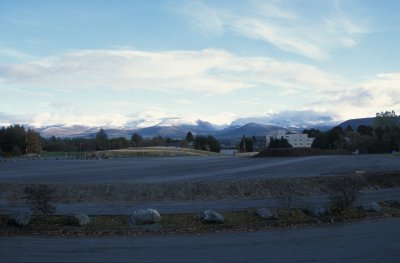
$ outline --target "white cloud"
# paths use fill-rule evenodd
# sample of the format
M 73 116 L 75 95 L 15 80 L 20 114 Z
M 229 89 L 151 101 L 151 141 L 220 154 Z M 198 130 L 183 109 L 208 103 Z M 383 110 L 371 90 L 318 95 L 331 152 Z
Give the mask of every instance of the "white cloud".
M 189 105 L 193 103 L 191 102 L 193 101 L 184 99 L 181 99 L 173 101 L 178 104 L 185 105 Z
M 201 32 L 206 35 L 218 35 L 222 34 L 225 30 L 224 20 L 229 17 L 228 13 L 223 12 L 223 11 L 212 8 L 204 4 L 200 1 L 188 1 L 184 6 L 184 8 L 180 8 L 180 14 L 184 15 L 192 20 L 192 24 L 195 28 Z
M 372 117 L 378 112 L 389 110 L 395 110 L 398 114 L 400 111 L 400 89 L 398 88 L 400 85 L 400 73 L 394 72 L 390 73 L 384 73 L 378 74 L 363 83 L 356 83 L 351 86 L 347 86 L 343 89 L 332 94 L 328 94 L 325 98 L 322 93 L 319 97 L 319 101 L 316 101 L 310 105 L 310 107 L 323 109 L 331 112 L 335 112 L 339 115 L 339 119 L 343 119 L 367 117 Z
M 306 12 L 301 12 L 293 6 L 293 3 L 286 1 L 260 1 L 239 10 L 232 10 L 213 7 L 197 1 L 188 3 L 182 7 L 178 8 L 178 12 L 188 17 L 193 25 L 203 33 L 220 35 L 225 32 L 230 32 L 248 38 L 264 41 L 282 50 L 319 60 L 327 59 L 330 55 L 330 51 L 336 48 L 347 48 L 355 46 L 358 42 L 361 35 L 368 31 L 359 25 L 349 17 L 345 16 L 338 11 L 334 14 L 326 12 L 321 9 L 318 14 L 311 13 L 312 7 Z M 320 3 L 313 3 L 317 5 Z
M 0 46 L 0 57 L 4 56 L 5 57 L 9 57 L 19 59 L 34 59 L 35 57 L 20 51 L 13 49 L 5 48 L 1 48 Z
M 225 96 L 236 94 L 228 92 L 243 89 L 253 89 L 245 92 L 247 98 L 254 90 L 254 98 L 248 101 L 248 106 L 261 113 L 270 110 L 276 111 L 310 109 L 325 112 L 336 112 L 340 119 L 357 117 L 374 116 L 376 112 L 393 109 L 399 112 L 400 98 L 400 73 L 396 72 L 378 74 L 364 83 L 346 80 L 310 65 L 272 59 L 267 57 L 239 56 L 222 50 L 207 49 L 203 50 L 154 52 L 132 50 L 85 50 L 62 54 L 58 56 L 32 60 L 26 63 L 6 64 L 0 65 L 0 80 L 2 84 L 2 90 L 26 90 L 35 95 L 34 87 L 38 87 L 40 92 L 57 93 L 60 89 L 77 93 L 84 89 L 88 89 L 95 93 L 98 87 L 102 87 L 101 91 L 106 93 L 115 90 L 159 91 L 180 95 L 175 100 L 175 113 L 165 108 L 159 108 L 146 98 L 142 104 L 132 103 L 122 97 L 106 101 L 102 104 L 101 112 L 120 111 L 128 115 L 120 115 L 113 113 L 92 116 L 79 114 L 80 108 L 72 101 L 60 97 L 54 101 L 47 99 L 43 110 L 48 113 L 40 113 L 31 120 L 37 126 L 50 124 L 65 123 L 69 125 L 88 124 L 95 126 L 104 125 L 120 126 L 132 119 L 129 114 L 133 110 L 143 112 L 135 115 L 142 119 L 146 119 L 148 123 L 143 125 L 157 124 L 162 118 L 173 116 L 185 118 L 200 118 L 216 124 L 225 124 L 241 116 L 239 112 L 229 113 L 203 114 L 210 110 L 202 110 L 195 98 L 197 92 L 202 94 L 220 96 L 223 104 L 236 103 L 237 98 L 230 102 L 224 101 Z M 199 112 L 186 116 L 184 112 L 178 112 L 179 105 L 190 105 Z M 3 118 L 2 123 L 12 123 L 7 119 Z M 264 96 L 265 100 L 259 100 L 260 93 Z
M 116 113 L 106 113 L 99 115 L 91 115 L 79 114 L 73 115 L 61 114 L 57 113 L 43 112 L 32 117 L 30 124 L 36 127 L 40 127 L 50 125 L 55 125 L 60 124 L 68 126 L 79 125 L 89 126 L 94 127 L 104 126 L 111 127 L 121 127 L 129 121 L 129 117 Z
M 286 110 L 278 112 L 273 112 L 262 115 L 250 117 L 241 118 L 234 121 L 231 125 L 244 125 L 248 123 L 253 122 L 268 125 L 280 125 L 285 127 L 292 126 L 292 127 L 296 126 L 301 127 L 313 125 L 330 125 L 335 124 L 336 117 L 334 112 L 318 111 L 311 109 L 307 109 L 303 110 Z
M 0 79 L 5 85 L 16 84 L 24 86 L 45 88 L 49 89 L 74 90 L 104 88 L 120 90 L 151 90 L 168 92 L 173 91 L 185 91 L 204 92 L 210 94 L 225 93 L 233 90 L 250 88 L 261 85 L 271 85 L 285 89 L 307 89 L 318 90 L 340 86 L 340 79 L 311 65 L 274 60 L 266 57 L 253 57 L 237 56 L 224 50 L 207 49 L 195 51 L 176 51 L 150 52 L 134 50 L 82 50 L 23 63 L 0 65 Z
M 207 121 L 213 124 L 220 125 L 228 124 L 238 118 L 238 115 L 234 113 L 228 112 L 221 112 L 221 113 L 210 115 L 202 115 L 196 116 L 196 118 L 202 120 Z
M 15 124 L 29 124 L 31 119 L 31 117 L 27 115 L 21 115 L 11 114 L 0 112 L 0 127 L 5 126 L 7 126 Z
M 400 108 L 400 73 L 382 73 L 377 75 L 372 79 L 364 84 L 363 85 L 363 89 L 367 91 L 371 94 L 370 101 L 365 103 L 370 107 L 380 108 L 379 112 L 388 108 Z

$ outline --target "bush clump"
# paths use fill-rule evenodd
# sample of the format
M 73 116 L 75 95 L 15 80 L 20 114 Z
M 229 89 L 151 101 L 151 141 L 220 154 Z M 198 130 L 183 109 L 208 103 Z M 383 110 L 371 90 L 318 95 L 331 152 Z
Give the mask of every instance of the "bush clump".
M 26 203 L 28 204 L 31 210 L 34 214 L 45 215 L 49 215 L 54 213 L 55 211 L 55 207 L 50 203 L 53 199 L 54 190 L 49 187 L 50 186 L 44 185 L 32 185 L 34 186 L 29 186 L 25 187 L 24 191 Z
M 329 181 L 327 186 L 330 194 L 329 196 L 330 204 L 333 210 L 340 213 L 347 208 L 353 205 L 357 200 L 359 196 L 359 193 L 363 186 L 363 177 L 355 175 L 353 176 L 338 176 Z

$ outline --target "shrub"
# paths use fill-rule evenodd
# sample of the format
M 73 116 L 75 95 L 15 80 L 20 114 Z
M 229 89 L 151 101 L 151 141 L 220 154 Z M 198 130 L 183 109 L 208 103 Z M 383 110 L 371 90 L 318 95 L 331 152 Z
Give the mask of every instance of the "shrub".
M 292 215 L 293 204 L 295 197 L 301 193 L 301 189 L 300 185 L 297 180 L 289 179 L 287 181 L 283 182 L 278 186 L 277 187 L 278 194 L 277 197 L 278 202 L 282 205 L 289 214 Z
M 49 187 L 50 186 L 44 185 L 32 185 L 34 186 L 29 186 L 25 187 L 24 191 L 26 202 L 30 207 L 31 211 L 36 214 L 47 215 L 54 213 L 55 209 L 55 207 L 51 205 L 51 201 L 53 200 L 53 196 L 54 190 Z
M 356 175 L 354 176 L 340 176 L 336 177 L 328 183 L 329 198 L 332 209 L 340 213 L 347 208 L 353 205 L 357 200 L 359 195 L 359 191 L 363 188 L 363 181 L 362 177 Z

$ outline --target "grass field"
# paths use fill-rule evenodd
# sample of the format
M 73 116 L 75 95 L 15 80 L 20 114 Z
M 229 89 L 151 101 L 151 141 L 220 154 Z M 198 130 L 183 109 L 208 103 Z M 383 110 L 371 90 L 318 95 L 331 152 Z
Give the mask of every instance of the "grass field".
M 165 157 L 188 156 L 218 156 L 222 154 L 213 152 L 191 149 L 187 148 L 169 147 L 164 147 L 161 146 L 157 147 L 131 147 L 124 149 L 113 150 L 99 151 L 77 152 L 51 152 L 43 151 L 40 155 L 36 154 L 28 154 L 18 157 L 13 158 L 20 159 L 52 158 L 63 159 L 75 159 L 98 158 L 118 158 L 141 157 Z
M 138 157 L 163 157 L 186 156 L 217 156 L 221 154 L 217 153 L 186 148 L 170 147 L 131 147 L 129 148 L 116 150 L 102 151 L 98 151 L 94 153 L 96 157 L 115 158 Z

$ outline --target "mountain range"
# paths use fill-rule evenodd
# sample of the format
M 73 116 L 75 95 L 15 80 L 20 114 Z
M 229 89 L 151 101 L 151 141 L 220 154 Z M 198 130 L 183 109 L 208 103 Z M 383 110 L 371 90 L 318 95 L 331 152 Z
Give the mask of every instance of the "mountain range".
M 298 132 L 306 128 L 315 128 L 321 130 L 325 130 L 329 129 L 337 124 L 331 120 L 312 122 L 306 120 L 302 121 L 298 119 L 295 121 L 265 118 L 251 118 L 239 119 L 233 122 L 229 125 L 215 125 L 206 121 L 198 120 L 194 122 L 181 120 L 177 118 L 165 118 L 158 120 L 138 120 L 132 121 L 121 127 L 104 126 L 100 127 L 91 127 L 80 125 L 51 125 L 38 128 L 34 128 L 44 137 L 48 137 L 52 136 L 68 138 L 69 137 L 78 137 L 89 138 L 94 137 L 101 127 L 104 129 L 110 138 L 123 136 L 129 138 L 132 134 L 137 133 L 145 137 L 161 136 L 175 138 L 184 138 L 187 132 L 190 131 L 194 134 L 210 134 L 219 139 L 230 139 L 239 138 L 244 135 L 249 136 L 264 136 L 268 134 L 273 133 L 278 130 L 284 130 Z

